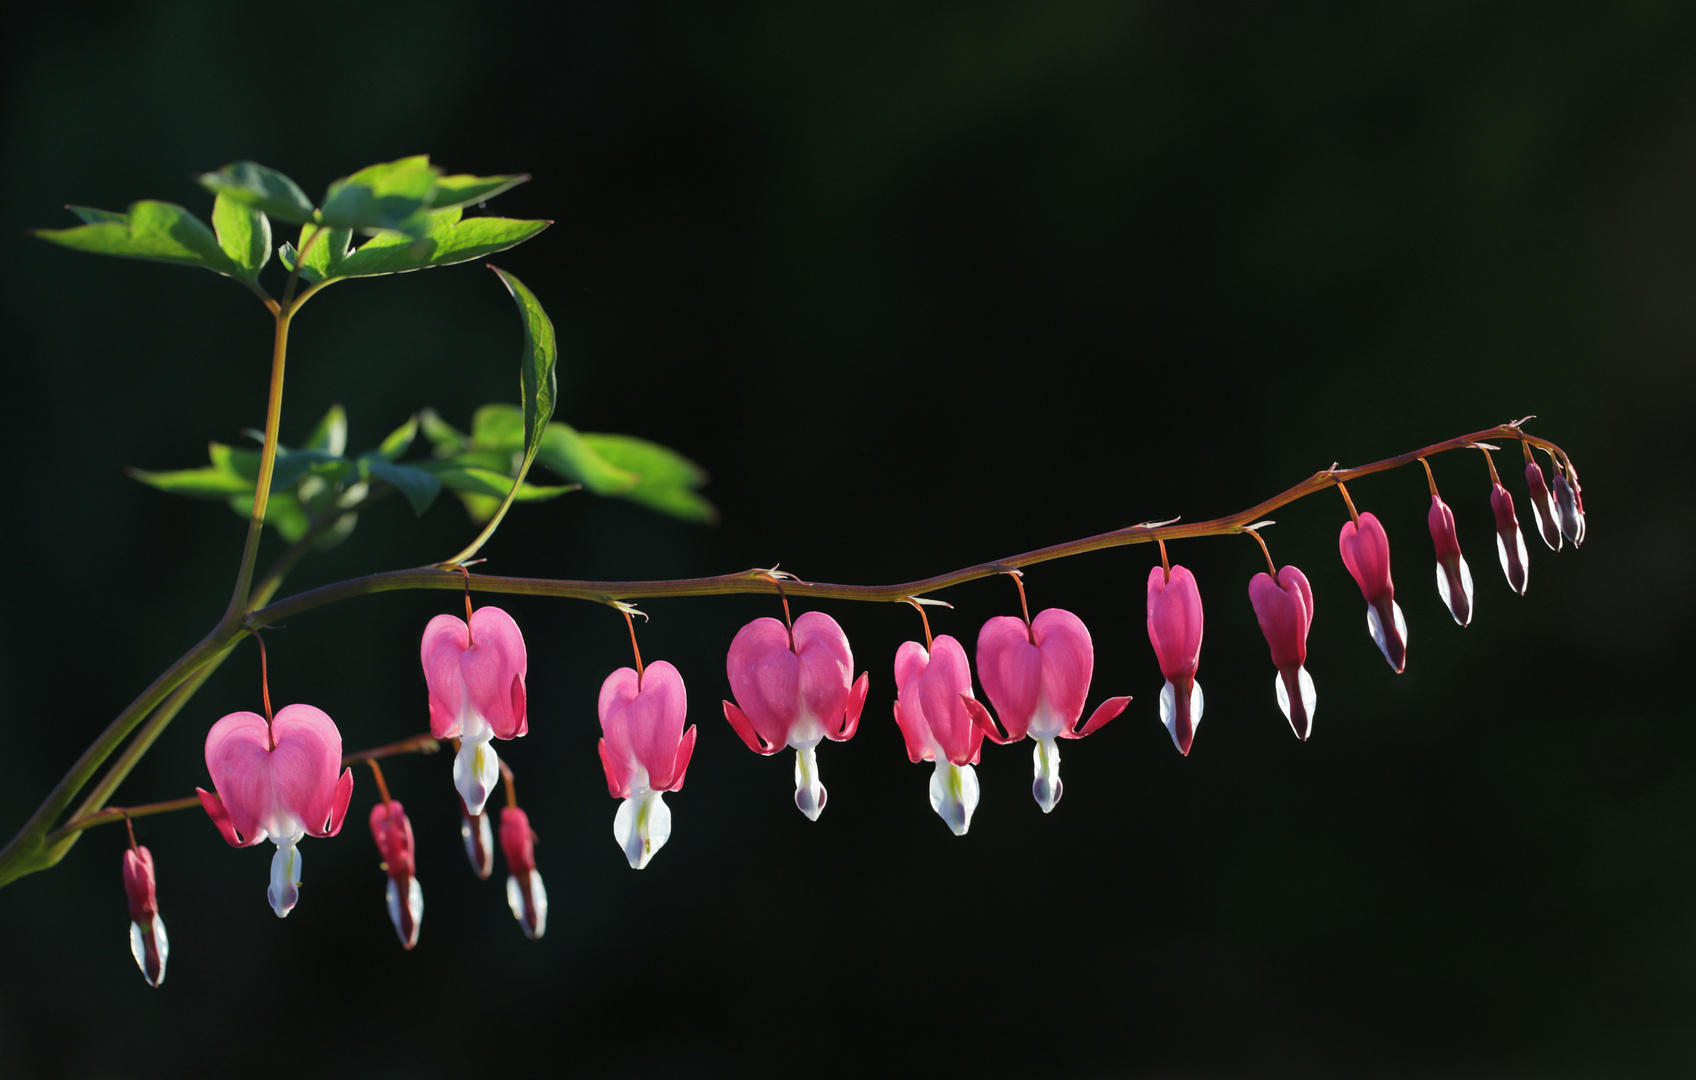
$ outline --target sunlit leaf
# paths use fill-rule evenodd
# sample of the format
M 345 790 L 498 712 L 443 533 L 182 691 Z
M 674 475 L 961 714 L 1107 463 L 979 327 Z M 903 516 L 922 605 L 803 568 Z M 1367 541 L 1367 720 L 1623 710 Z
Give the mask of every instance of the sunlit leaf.
M 530 179 L 528 173 L 502 176 L 480 177 L 465 175 L 442 176 L 436 180 L 429 205 L 434 211 L 486 201 Z
M 128 215 L 123 213 L 107 211 L 94 208 L 74 205 L 65 207 L 84 222 L 90 224 L 97 224 L 107 222 L 127 222 Z
M 641 476 L 640 482 L 621 497 L 661 512 L 685 520 L 713 523 L 718 519 L 716 508 L 694 490 L 707 481 L 707 475 L 698 465 L 674 451 L 649 441 L 626 435 L 583 433 L 581 439 L 609 464 Z
M 431 505 L 442 489 L 442 481 L 431 471 L 411 465 L 398 464 L 379 456 L 367 456 L 360 460 L 361 467 L 371 478 L 387 482 L 397 489 L 409 502 L 416 515 L 422 515 Z
M 389 461 L 396 461 L 405 454 L 416 438 L 419 428 L 419 417 L 415 413 L 407 422 L 384 438 L 377 451 L 380 456 Z
M 187 210 L 174 204 L 155 201 L 143 201 L 132 204 L 125 216 L 96 211 L 103 220 L 66 229 L 33 231 L 36 237 L 67 247 L 94 253 L 200 267 L 233 276 L 240 276 L 241 271 L 224 252 L 212 230 Z
M 251 206 L 221 192 L 215 201 L 212 219 L 214 230 L 221 248 L 238 269 L 242 277 L 253 281 L 269 259 L 271 251 L 271 233 L 268 217 Z
M 592 493 L 604 496 L 615 496 L 629 493 L 642 479 L 633 472 L 614 465 L 601 456 L 577 431 L 556 420 L 546 428 L 538 456 L 538 463 L 560 476 L 580 482 Z
M 431 408 L 427 407 L 419 413 L 419 422 L 424 432 L 434 445 L 436 457 L 447 457 L 465 448 L 469 442 L 468 437 L 447 423 Z
M 232 495 L 252 492 L 254 483 L 212 465 L 194 469 L 163 472 L 152 472 L 133 468 L 126 471 L 128 475 L 141 482 L 162 491 L 197 498 L 225 498 Z
M 338 456 L 345 452 L 347 433 L 347 419 L 345 409 L 339 404 L 333 404 L 303 444 L 303 449 L 324 451 L 331 455 Z
M 444 485 L 454 491 L 503 498 L 514 488 L 512 478 L 493 470 L 477 468 L 444 468 L 430 471 Z M 518 502 L 548 500 L 578 489 L 581 485 L 547 486 L 519 483 L 514 500 Z
M 431 193 L 440 172 L 423 154 L 367 167 L 329 185 L 320 214 L 320 223 L 335 228 L 399 230 L 417 235 L 423 231 Z
M 203 186 L 217 194 L 246 204 L 278 220 L 296 224 L 303 224 L 312 220 L 314 208 L 297 184 L 284 174 L 250 161 L 238 161 L 214 172 L 202 174 L 197 178 Z
M 273 491 L 266 503 L 265 523 L 276 528 L 282 539 L 291 544 L 301 539 L 310 530 L 311 520 L 297 498 L 291 493 Z M 250 519 L 253 511 L 253 494 L 232 495 L 227 502 L 230 507 L 241 519 Z
M 523 451 L 525 439 L 525 424 L 524 413 L 520 407 L 503 403 L 493 403 L 480 407 L 472 416 L 471 445 L 478 450 Z
M 380 234 L 363 244 L 343 261 L 336 272 L 339 277 L 355 277 L 408 272 L 473 260 L 507 249 L 532 238 L 552 223 L 545 220 L 523 220 L 489 217 L 462 219 L 457 208 L 427 214 L 421 237 L 395 232 Z
M 309 282 L 316 283 L 340 276 L 342 265 L 349 252 L 352 234 L 351 230 L 343 228 L 330 228 L 314 241 L 313 236 L 320 231 L 318 226 L 308 224 L 302 226 L 299 238 L 299 248 L 285 242 L 279 250 L 280 260 L 286 269 L 293 271 L 302 249 L 306 252 L 305 262 L 301 269 L 301 277 Z

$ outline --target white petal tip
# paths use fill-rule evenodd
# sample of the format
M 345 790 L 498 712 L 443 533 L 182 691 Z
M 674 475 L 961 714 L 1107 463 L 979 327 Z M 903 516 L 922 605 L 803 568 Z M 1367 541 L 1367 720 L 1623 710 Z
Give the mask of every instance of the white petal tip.
M 969 829 L 971 818 L 979 801 L 980 793 L 975 770 L 971 765 L 956 766 L 944 759 L 938 759 L 930 783 L 930 801 L 933 809 L 957 836 L 964 836 Z

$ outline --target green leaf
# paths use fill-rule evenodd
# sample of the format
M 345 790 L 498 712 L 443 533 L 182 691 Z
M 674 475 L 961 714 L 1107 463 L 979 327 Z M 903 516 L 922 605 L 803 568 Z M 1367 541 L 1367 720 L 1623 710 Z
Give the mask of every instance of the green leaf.
M 707 481 L 707 475 L 697 464 L 667 448 L 645 440 L 625 435 L 582 433 L 581 438 L 590 448 L 611 465 L 640 475 L 640 482 L 622 496 L 633 502 L 683 520 L 715 523 L 719 517 L 716 508 L 694 490 Z
M 198 498 L 221 498 L 244 493 L 251 495 L 254 483 L 215 466 L 168 472 L 152 472 L 131 468 L 126 473 L 138 481 L 165 492 Z
M 504 498 L 514 487 L 512 478 L 494 470 L 472 467 L 437 469 L 429 473 L 443 485 L 457 492 Z M 581 485 L 546 486 L 520 482 L 512 501 L 545 501 L 578 489 Z
M 378 454 L 387 461 L 396 461 L 405 454 L 416 438 L 419 428 L 419 416 L 415 413 L 407 422 L 384 438 L 377 450 Z
M 291 544 L 301 539 L 310 529 L 311 521 L 298 499 L 291 493 L 274 491 L 267 500 L 265 523 L 275 527 L 284 541 Z M 253 509 L 253 495 L 249 493 L 229 497 L 228 505 L 243 520 L 250 520 Z
M 473 415 L 471 436 L 473 448 L 480 450 L 522 451 L 525 444 L 525 418 L 521 408 L 509 404 L 495 403 L 480 407 Z
M 225 166 L 216 172 L 201 174 L 197 179 L 205 187 L 221 197 L 227 196 L 279 220 L 295 224 L 303 224 L 312 220 L 314 212 L 312 205 L 297 184 L 284 174 L 250 161 L 240 161 Z
M 221 192 L 215 201 L 212 220 L 215 232 L 221 248 L 238 269 L 242 277 L 256 281 L 259 272 L 269 259 L 271 251 L 271 232 L 268 218 L 258 210 Z
M 347 420 L 345 409 L 339 404 L 333 404 L 303 444 L 303 448 L 309 450 L 319 450 L 338 457 L 345 452 L 347 433 Z
M 447 423 L 431 408 L 426 407 L 419 415 L 419 421 L 426 435 L 433 443 L 437 457 L 447 457 L 464 449 L 469 443 L 468 437 Z
M 300 275 L 309 282 L 316 283 L 341 276 L 340 268 L 350 249 L 352 230 L 340 228 L 329 229 L 323 237 L 314 242 L 312 238 L 319 230 L 319 226 L 308 224 L 302 226 L 299 238 L 299 248 L 286 242 L 279 249 L 280 259 L 286 269 L 294 271 L 300 250 L 306 251 L 306 260 Z
M 556 421 L 546 426 L 537 462 L 560 476 L 580 482 L 592 493 L 606 497 L 628 494 L 642 480 L 638 474 L 615 466 L 604 458 L 575 430 L 561 422 Z
M 437 210 L 483 202 L 530 179 L 528 173 L 502 176 L 484 177 L 457 175 L 440 177 L 435 183 L 430 204 L 432 209 Z
M 214 442 L 209 444 L 209 456 L 213 467 L 245 480 L 249 491 L 256 487 L 260 461 L 259 451 L 233 447 L 223 444 Z
M 338 270 L 338 276 L 355 277 L 408 272 L 469 261 L 507 249 L 532 238 L 550 225 L 550 221 L 479 217 L 461 220 L 459 208 L 433 212 L 427 216 L 422 236 L 415 237 L 402 233 L 383 233 L 368 241 L 347 257 Z
M 126 216 L 90 211 L 105 218 L 92 223 L 61 230 L 34 230 L 36 237 L 70 248 L 94 253 L 200 267 L 231 276 L 240 276 L 241 272 L 224 252 L 212 230 L 187 210 L 174 204 L 154 201 L 142 201 L 131 205 Z
M 411 465 L 398 464 L 379 456 L 367 456 L 360 459 L 362 471 L 371 478 L 387 482 L 397 489 L 409 502 L 416 515 L 422 516 L 439 494 L 443 485 L 438 476 L 428 470 Z M 503 486 L 501 494 L 506 493 Z
M 87 224 L 96 224 L 106 222 L 127 222 L 127 215 L 122 213 L 101 210 L 89 207 L 69 205 L 65 207 Z
M 429 208 L 431 194 L 440 172 L 423 154 L 367 167 L 330 185 L 320 213 L 320 223 L 332 227 L 358 229 L 390 229 L 420 235 L 425 227 L 424 212 Z

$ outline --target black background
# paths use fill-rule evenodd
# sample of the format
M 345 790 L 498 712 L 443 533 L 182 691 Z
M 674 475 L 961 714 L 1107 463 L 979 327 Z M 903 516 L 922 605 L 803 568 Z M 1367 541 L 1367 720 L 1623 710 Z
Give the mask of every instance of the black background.
M 825 581 L 901 581 L 1152 518 L 1231 513 L 1327 465 L 1375 459 L 1529 413 L 1584 469 L 1592 539 L 1555 557 L 1533 538 L 1529 595 L 1515 598 L 1495 566 L 1483 461 L 1456 453 L 1435 462 L 1479 586 L 1474 625 L 1456 629 L 1433 589 L 1423 475 L 1403 469 L 1352 488 L 1388 525 L 1412 646 L 1407 674 L 1393 677 L 1363 631 L 1363 604 L 1335 554 L 1342 502 L 1328 494 L 1280 511 L 1269 544 L 1314 580 L 1315 739 L 1298 744 L 1272 702 L 1272 670 L 1245 594 L 1261 555 L 1245 538 L 1177 544 L 1211 613 L 1200 673 L 1209 705 L 1191 758 L 1179 757 L 1154 715 L 1161 680 L 1144 632 L 1143 582 L 1154 551 L 1126 548 L 1034 568 L 1031 601 L 1079 612 L 1097 641 L 1095 699 L 1137 695 L 1116 723 L 1066 750 L 1066 801 L 1048 818 L 1029 799 L 1029 748 L 985 748 L 982 807 L 964 840 L 937 821 L 889 714 L 893 650 L 918 629 L 909 608 L 832 603 L 873 683 L 861 734 L 820 754 L 831 805 L 815 825 L 793 810 L 789 760 L 750 755 L 719 717 L 724 650 L 739 624 L 776 606 L 758 598 L 648 601 L 643 650 L 683 671 L 702 733 L 668 847 L 640 874 L 623 863 L 595 750 L 597 686 L 629 653 L 616 615 L 576 601 L 505 600 L 529 639 L 531 735 L 501 750 L 515 766 L 553 906 L 547 937 L 533 945 L 461 857 L 445 756 L 395 761 L 389 781 L 414 818 L 427 909 L 419 948 L 402 953 L 385 918 L 364 772 L 342 837 L 306 843 L 303 901 L 283 922 L 263 902 L 268 854 L 230 850 L 198 812 L 143 821 L 173 946 L 165 987 L 147 989 L 128 955 L 117 829 L 91 832 L 59 866 L 0 891 L 0 1071 L 9 1076 L 860 1075 L 872 1070 L 1042 1076 L 1687 1075 L 1696 1061 L 1696 864 L 1689 844 L 1696 751 L 1688 685 L 1692 508 L 1686 493 L 1696 276 L 1696 12 L 1680 4 L 1331 5 L 1015 3 L 215 5 L 39 4 L 5 33 L 0 228 L 3 325 L 0 823 L 9 834 L 105 722 L 218 618 L 245 526 L 223 506 L 168 498 L 123 477 L 123 465 L 181 469 L 263 419 L 270 321 L 249 294 L 213 274 L 78 255 L 27 238 L 25 228 L 71 223 L 59 206 L 165 198 L 210 213 L 192 173 L 249 157 L 290 173 L 311 193 L 363 164 L 426 151 L 451 171 L 534 173 L 489 210 L 558 224 L 497 261 L 532 285 L 561 331 L 561 420 L 658 439 L 705 464 L 724 524 L 694 527 L 585 495 L 516 510 L 487 551 L 492 573 L 615 578 L 681 576 L 773 565 Z M 499 281 L 474 265 L 338 285 L 306 308 L 293 333 L 283 437 L 298 442 L 331 402 L 345 403 L 359 450 L 428 404 L 462 427 L 477 403 L 514 399 L 518 324 Z M 270 637 L 274 694 L 328 710 L 351 749 L 427 726 L 417 635 L 448 595 L 403 592 L 304 614 Z M 118 793 L 119 803 L 173 798 L 206 781 L 200 743 L 218 715 L 258 706 L 256 656 L 244 648 L 209 682 Z M 446 557 L 473 531 L 446 498 L 420 522 L 392 499 L 284 590 Z M 966 640 L 1016 598 L 1005 580 L 951 589 L 935 628 Z

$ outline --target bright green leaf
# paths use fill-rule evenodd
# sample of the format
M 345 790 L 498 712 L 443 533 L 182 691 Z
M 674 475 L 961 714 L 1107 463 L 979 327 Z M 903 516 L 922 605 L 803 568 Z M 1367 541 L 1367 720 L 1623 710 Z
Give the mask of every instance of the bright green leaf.
M 411 465 L 398 464 L 378 456 L 369 456 L 361 459 L 361 466 L 370 477 L 389 483 L 407 499 L 416 515 L 421 516 L 431 505 L 442 489 L 442 481 L 431 471 Z
M 333 404 L 303 444 L 303 449 L 323 451 L 333 456 L 340 456 L 345 452 L 347 433 L 347 419 L 345 409 L 339 404 Z
M 215 172 L 203 174 L 197 178 L 201 184 L 221 197 L 225 196 L 248 205 L 276 219 L 294 224 L 303 224 L 312 220 L 314 211 L 310 202 L 295 182 L 284 174 L 250 161 L 241 161 L 230 164 Z
M 478 468 L 448 468 L 432 470 L 432 475 L 448 488 L 458 492 L 504 498 L 513 488 L 512 478 L 494 470 Z M 582 485 L 544 486 L 525 482 L 519 484 L 512 501 L 545 501 L 578 489 Z
M 430 205 L 432 209 L 437 210 L 483 202 L 530 179 L 528 174 L 481 177 L 466 175 L 441 176 L 434 185 Z
M 336 468 L 347 464 L 341 456 L 317 450 L 303 449 L 278 453 L 274 462 L 271 489 L 273 495 L 287 490 L 309 473 Z
M 416 438 L 419 428 L 419 417 L 415 413 L 407 422 L 384 438 L 377 451 L 380 456 L 389 461 L 396 461 L 405 454 Z
M 224 252 L 212 230 L 187 210 L 174 204 L 154 201 L 143 201 L 132 204 L 127 215 L 108 215 L 108 219 L 61 230 L 34 230 L 34 236 L 71 248 L 94 253 L 201 267 L 231 276 L 239 276 L 241 272 Z
M 423 155 L 367 167 L 330 185 L 320 213 L 320 222 L 331 227 L 358 229 L 389 229 L 418 234 L 424 229 L 424 211 L 428 210 L 431 193 L 440 171 Z
M 265 523 L 274 527 L 285 542 L 292 544 L 301 539 L 310 530 L 311 520 L 299 501 L 291 493 L 274 491 L 267 500 Z M 251 519 L 253 508 L 253 497 L 251 493 L 230 496 L 228 504 L 233 511 L 244 520 Z
M 537 462 L 562 477 L 580 482 L 592 493 L 605 496 L 627 495 L 640 481 L 641 477 L 635 473 L 615 466 L 599 455 L 582 436 L 569 426 L 557 421 L 546 426 Z
M 197 498 L 225 498 L 232 495 L 252 492 L 254 483 L 214 466 L 168 472 L 151 472 L 134 468 L 127 470 L 129 476 L 161 491 Z
M 320 231 L 318 226 L 307 224 L 301 227 L 298 248 L 286 242 L 279 249 L 280 259 L 285 268 L 293 272 L 300 250 L 306 251 L 306 259 L 300 275 L 309 282 L 316 283 L 341 276 L 341 267 L 350 250 L 351 230 L 343 228 L 328 229 L 323 236 L 314 241 L 313 236 Z
M 212 219 L 216 236 L 223 251 L 237 267 L 242 277 L 256 281 L 259 272 L 269 259 L 271 251 L 271 232 L 268 218 L 258 210 L 221 192 L 215 201 Z
M 715 523 L 718 517 L 715 506 L 693 490 L 707 481 L 706 473 L 698 465 L 669 449 L 649 441 L 626 435 L 583 433 L 581 439 L 603 459 L 614 466 L 638 474 L 641 481 L 622 497 L 679 519 Z
M 479 217 L 461 220 L 456 208 L 428 214 L 423 235 L 415 238 L 402 233 L 384 233 L 368 241 L 347 257 L 336 272 L 339 277 L 354 277 L 409 272 L 473 260 L 510 248 L 535 236 L 550 225 L 550 221 Z
M 426 407 L 419 415 L 419 422 L 425 433 L 434 445 L 436 457 L 447 457 L 465 448 L 469 442 L 468 437 L 448 424 L 431 408 Z
M 481 407 L 473 414 L 471 436 L 473 448 L 480 450 L 522 451 L 525 443 L 525 420 L 523 411 L 519 407 L 502 403 L 493 403 Z
M 97 224 L 107 222 L 127 222 L 128 215 L 122 213 L 100 210 L 95 208 L 73 205 L 65 207 L 87 224 Z

